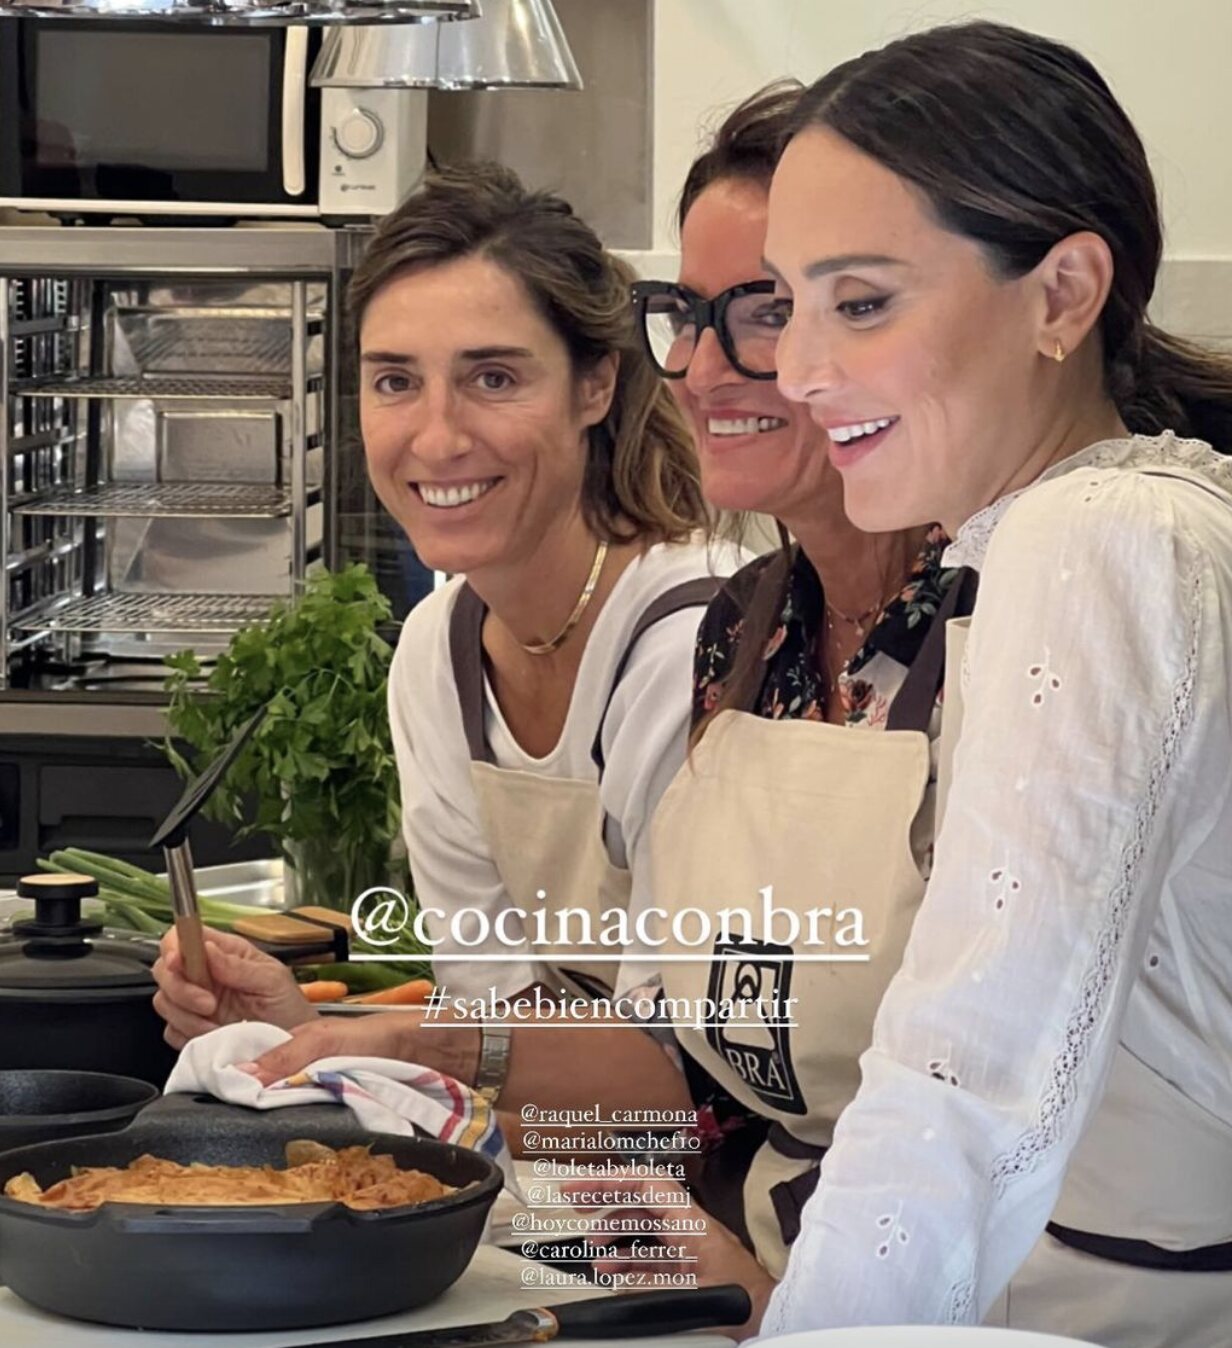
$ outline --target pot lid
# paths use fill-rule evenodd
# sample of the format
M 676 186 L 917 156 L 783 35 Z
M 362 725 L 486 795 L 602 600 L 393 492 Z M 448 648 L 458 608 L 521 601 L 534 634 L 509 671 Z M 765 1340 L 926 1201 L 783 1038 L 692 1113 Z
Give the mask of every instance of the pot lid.
M 145 990 L 153 988 L 153 978 L 148 966 L 137 954 L 96 946 L 89 938 L 101 931 L 101 924 L 81 919 L 81 899 L 97 895 L 98 885 L 90 877 L 62 874 L 27 876 L 18 882 L 17 895 L 34 900 L 35 917 L 13 924 L 14 936 L 23 944 L 0 953 L 0 997 L 5 990 L 79 990 L 129 988 Z

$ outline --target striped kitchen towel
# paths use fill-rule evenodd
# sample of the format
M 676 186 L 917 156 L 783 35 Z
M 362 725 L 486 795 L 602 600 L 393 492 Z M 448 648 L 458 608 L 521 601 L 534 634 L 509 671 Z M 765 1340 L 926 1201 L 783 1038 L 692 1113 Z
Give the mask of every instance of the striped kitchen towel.
M 165 1093 L 206 1093 L 233 1104 L 262 1109 L 305 1104 L 334 1103 L 349 1107 L 363 1127 L 372 1131 L 408 1135 L 418 1131 L 452 1144 L 485 1153 L 502 1168 L 507 1186 L 518 1192 L 509 1150 L 492 1107 L 473 1090 L 455 1079 L 425 1067 L 397 1060 L 372 1057 L 335 1057 L 319 1059 L 291 1077 L 265 1086 L 236 1064 L 248 1063 L 291 1038 L 286 1031 L 269 1024 L 247 1022 L 221 1027 L 186 1044 L 166 1084 Z

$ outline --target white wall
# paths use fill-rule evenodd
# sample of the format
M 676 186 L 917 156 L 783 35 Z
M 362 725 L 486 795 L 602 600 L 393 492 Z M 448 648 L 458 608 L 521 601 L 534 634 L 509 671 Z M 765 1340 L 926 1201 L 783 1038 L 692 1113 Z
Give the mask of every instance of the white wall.
M 1228 0 L 1006 0 L 988 5 L 959 0 L 725 0 L 656 0 L 654 47 L 654 200 L 655 252 L 675 251 L 674 206 L 685 172 L 703 137 L 701 130 L 741 98 L 775 77 L 792 74 L 808 82 L 838 63 L 900 35 L 945 21 L 985 17 L 1026 27 L 1075 45 L 1097 65 L 1135 122 L 1147 148 L 1164 203 L 1169 258 L 1204 259 L 1204 265 L 1170 269 L 1161 285 L 1160 318 L 1199 336 L 1232 334 L 1232 153 L 1226 145 L 1232 123 L 1232 2 Z

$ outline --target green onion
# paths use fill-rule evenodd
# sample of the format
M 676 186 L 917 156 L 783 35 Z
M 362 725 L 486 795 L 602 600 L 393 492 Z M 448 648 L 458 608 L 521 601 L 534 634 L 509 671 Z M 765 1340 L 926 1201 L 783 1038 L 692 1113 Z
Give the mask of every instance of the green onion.
M 150 935 L 161 935 L 174 921 L 169 885 L 166 880 L 127 862 L 83 849 L 68 848 L 54 851 L 48 859 L 37 862 L 42 869 L 53 872 L 68 871 L 89 876 L 99 882 L 99 900 L 112 924 Z M 416 977 L 431 976 L 428 950 L 416 940 L 409 923 L 391 946 L 374 947 L 355 937 L 351 943 L 353 953 L 423 956 L 422 960 L 387 963 L 365 960 L 352 963 L 317 966 L 319 977 L 342 981 L 358 992 L 378 991 Z M 265 906 L 241 904 L 200 896 L 197 901 L 203 923 L 215 929 L 230 931 L 237 920 L 268 915 L 271 910 Z
M 100 889 L 100 898 L 104 904 L 111 920 L 122 919 L 124 924 L 134 930 L 147 934 L 161 936 L 168 928 L 169 922 L 160 920 L 144 911 L 137 905 L 106 889 Z
M 165 880 L 130 864 L 82 849 L 70 848 L 53 852 L 49 860 L 39 859 L 38 865 L 49 872 L 70 871 L 88 875 L 99 882 L 100 897 L 111 902 L 122 901 L 135 923 L 142 920 L 133 913 L 160 922 L 164 927 L 174 921 L 169 886 Z M 199 896 L 198 905 L 203 922 L 226 931 L 239 919 L 267 915 L 270 909 L 257 905 L 245 905 Z M 141 926 L 141 930 L 154 931 L 153 926 Z

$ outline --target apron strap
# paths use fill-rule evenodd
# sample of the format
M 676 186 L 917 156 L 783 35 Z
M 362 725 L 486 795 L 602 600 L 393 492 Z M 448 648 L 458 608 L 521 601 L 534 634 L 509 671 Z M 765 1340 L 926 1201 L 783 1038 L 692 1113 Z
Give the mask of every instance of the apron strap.
M 961 568 L 952 581 L 901 687 L 891 704 L 886 723 L 887 730 L 914 730 L 927 733 L 938 694 L 942 687 L 945 671 L 946 624 L 952 618 L 969 616 L 974 611 L 979 574 L 971 568 Z
M 449 645 L 453 677 L 457 692 L 468 751 L 472 762 L 494 763 L 494 757 L 487 742 L 485 731 L 485 707 L 482 629 L 486 611 L 484 603 L 468 583 L 463 583 L 458 593 L 450 618 Z
M 1074 1230 L 1055 1223 L 1049 1223 L 1046 1230 L 1052 1237 L 1065 1246 L 1108 1261 L 1135 1267 L 1162 1271 L 1197 1272 L 1232 1272 L 1232 1241 L 1188 1250 L 1171 1250 L 1140 1239 L 1116 1237 Z
M 449 645 L 453 677 L 457 692 L 468 751 L 472 762 L 494 763 L 494 757 L 488 744 L 485 731 L 485 701 L 482 630 L 487 607 L 469 584 L 464 583 L 458 593 L 450 618 Z M 650 603 L 638 619 L 617 665 L 592 747 L 592 758 L 601 774 L 603 770 L 602 731 L 610 705 L 636 645 L 646 631 L 663 619 L 687 608 L 707 605 L 717 594 L 722 582 L 719 577 L 701 577 L 677 585 L 665 591 Z
M 744 1183 L 752 1163 L 765 1141 L 770 1122 L 765 1116 L 751 1112 L 727 1092 L 689 1051 L 681 1047 L 680 1064 L 693 1102 L 699 1111 L 707 1111 L 713 1116 L 721 1139 L 703 1148 L 697 1173 L 691 1176 L 689 1183 L 704 1209 L 732 1232 L 751 1253 L 755 1253 L 754 1241 L 747 1228 L 744 1194 Z M 660 1003 L 665 995 L 660 988 L 657 999 Z
M 767 1144 L 785 1158 L 813 1161 L 809 1169 L 789 1180 L 782 1181 L 771 1188 L 770 1197 L 785 1246 L 791 1246 L 799 1235 L 803 1208 L 818 1186 L 820 1175 L 820 1163 L 827 1151 L 826 1147 L 806 1143 L 796 1138 L 775 1120 L 768 1131 Z
M 1167 1272 L 1232 1272 L 1232 1241 L 1183 1251 L 1168 1249 L 1143 1240 L 1079 1231 L 1051 1222 L 1046 1227 L 1047 1233 L 1064 1246 L 1106 1261 L 1134 1267 Z M 776 1122 L 767 1136 L 767 1142 L 784 1156 L 801 1159 L 817 1158 L 817 1165 L 791 1180 L 780 1182 L 771 1189 L 770 1194 L 785 1246 L 793 1244 L 800 1232 L 802 1208 L 815 1191 L 820 1179 L 820 1161 L 827 1149 L 799 1142 Z
M 776 627 L 781 617 L 782 603 L 800 554 L 799 543 L 791 543 L 787 571 L 783 574 L 780 565 L 782 553 L 774 554 L 762 569 L 747 603 L 743 607 L 741 614 L 742 624 L 749 614 L 759 612 L 763 604 L 769 604 L 771 591 L 782 590 L 783 594 L 778 601 L 779 612 L 775 614 Z M 764 681 L 764 675 L 762 685 L 751 679 L 747 680 L 744 696 L 740 704 L 731 704 L 734 710 L 756 715 Z
M 649 629 L 662 620 L 688 608 L 708 605 L 718 592 L 723 581 L 718 577 L 700 577 L 693 580 L 681 583 L 665 591 L 649 604 L 637 621 L 616 667 L 592 746 L 591 756 L 601 776 L 605 765 L 602 743 L 602 733 L 611 704 L 638 641 Z

